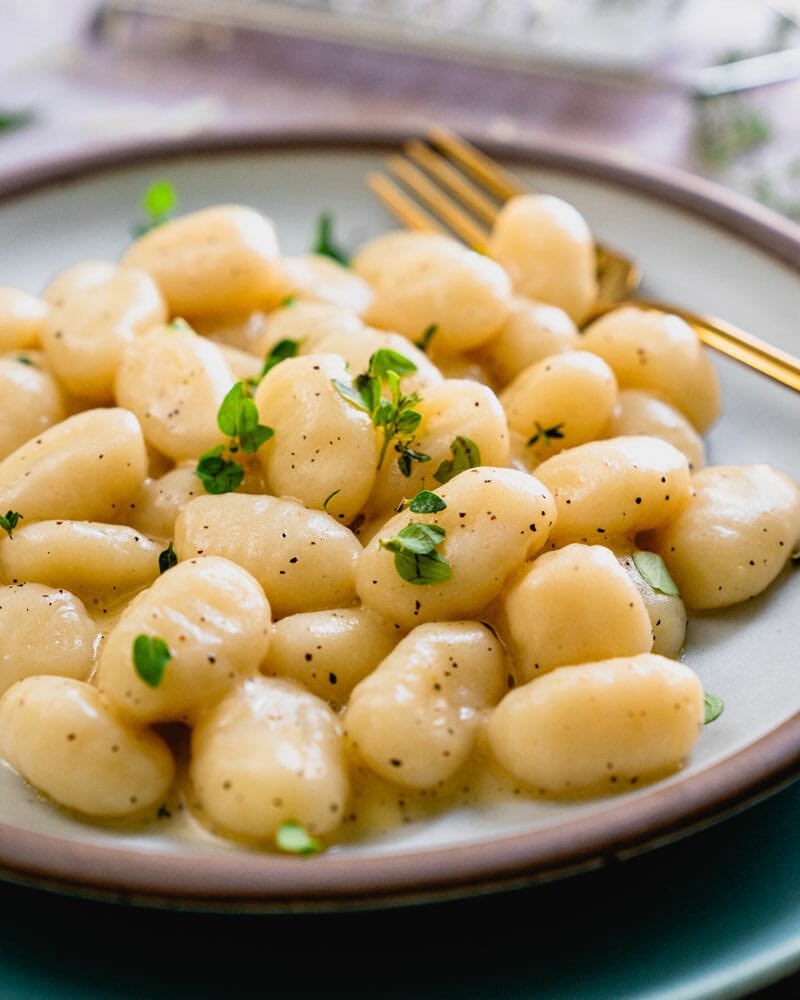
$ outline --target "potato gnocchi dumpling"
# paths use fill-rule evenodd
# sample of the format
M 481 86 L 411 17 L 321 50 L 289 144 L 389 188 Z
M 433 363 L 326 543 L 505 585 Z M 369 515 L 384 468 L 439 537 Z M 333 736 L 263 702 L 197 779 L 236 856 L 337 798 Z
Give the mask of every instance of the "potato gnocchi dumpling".
M 560 666 L 649 652 L 653 643 L 650 619 L 645 605 L 635 584 L 610 550 L 600 545 L 585 545 L 575 543 L 555 551 L 543 553 L 513 581 L 504 595 L 503 608 L 511 649 L 523 680 L 530 680 Z
M 701 433 L 707 431 L 720 415 L 721 405 L 719 382 L 715 371 L 696 334 L 686 322 L 679 317 L 654 310 L 629 306 L 616 309 L 599 318 L 585 330 L 582 339 L 583 348 L 602 357 L 616 374 L 620 387 L 643 389 L 657 393 L 681 411 Z
M 174 760 L 167 744 L 155 733 L 128 726 L 111 711 L 98 690 L 89 684 L 71 678 L 42 675 L 25 678 L 13 685 L 0 700 L 0 753 L 20 774 L 57 803 L 92 817 L 118 818 L 144 812 L 163 802 L 174 777 Z
M 42 329 L 49 310 L 45 302 L 21 290 L 7 286 L 0 286 L 0 353 L 20 349 L 28 349 L 40 346 Z
M 402 632 L 365 608 L 347 608 L 296 614 L 283 618 L 273 626 L 268 653 L 261 667 L 262 674 L 296 680 L 313 693 L 339 708 L 346 703 L 354 686 L 371 672 L 392 651 Z
M 166 304 L 151 277 L 144 271 L 103 262 L 88 262 L 71 268 L 57 277 L 43 296 L 50 307 L 42 327 L 41 341 L 49 366 L 70 393 L 95 403 L 110 403 L 113 398 L 114 379 L 126 346 L 140 333 L 167 318 Z
M 310 508 L 323 509 L 346 524 L 352 521 L 366 503 L 373 486 L 378 452 L 377 436 L 369 415 L 348 402 L 337 388 L 335 383 L 352 385 L 352 377 L 338 355 L 315 353 L 304 357 L 286 359 L 266 375 L 256 391 L 255 400 L 262 422 L 273 429 L 274 435 L 260 448 L 259 457 L 265 473 L 268 490 L 272 495 L 297 497 Z
M 223 556 L 248 570 L 261 584 L 277 618 L 301 612 L 346 606 L 354 602 L 356 566 L 362 547 L 351 531 L 326 512 L 308 509 L 298 500 L 228 494 L 224 496 L 199 496 L 185 506 L 178 516 L 175 529 L 175 550 L 181 560 L 201 556 Z
M 419 340 L 431 325 L 436 326 L 436 348 L 445 353 L 458 353 L 476 348 L 489 341 L 500 329 L 508 313 L 511 284 L 504 269 L 487 257 L 466 248 L 454 239 L 439 234 L 402 232 L 379 236 L 361 249 L 352 262 L 353 269 L 373 287 L 375 296 L 364 315 L 367 322 L 375 326 L 399 332 L 413 341 Z
M 150 584 L 158 575 L 161 546 L 128 526 L 87 521 L 49 520 L 19 527 L 12 538 L 4 538 L 0 543 L 0 570 L 10 581 L 23 583 L 31 581 L 67 589 L 81 595 L 123 596 Z
M 474 356 L 484 366 L 493 382 L 500 387 L 505 386 L 532 364 L 559 353 L 580 349 L 579 330 L 564 310 L 556 306 L 519 296 L 512 296 L 508 315 L 499 333 L 485 345 L 474 352 Z
M 567 450 L 547 460 L 537 467 L 536 476 L 552 492 L 558 514 L 549 538 L 555 546 L 576 540 L 587 544 L 609 544 L 613 539 L 629 538 L 637 533 L 670 521 L 680 513 L 690 496 L 690 477 L 685 456 L 666 441 L 645 436 L 631 436 L 587 443 Z
M 531 194 L 514 198 L 508 201 L 497 215 L 489 242 L 489 254 L 507 270 L 517 294 L 540 300 L 563 309 L 577 324 L 586 319 L 597 297 L 597 283 L 594 241 L 587 223 L 573 206 L 555 196 Z
M 440 512 L 423 518 L 411 512 L 403 512 L 390 519 L 359 556 L 356 574 L 356 590 L 364 606 L 406 629 L 425 622 L 467 618 L 478 613 L 499 595 L 508 577 L 531 555 L 544 546 L 555 517 L 553 500 L 549 491 L 534 478 L 514 470 L 478 466 L 461 473 L 435 492 L 447 506 Z M 397 554 L 385 545 L 410 525 L 421 522 L 439 529 L 443 534 L 440 552 L 450 569 L 450 575 L 442 581 L 422 586 L 399 575 L 396 565 Z
M 378 774 L 392 782 L 414 788 L 430 788 L 445 781 L 463 765 L 472 750 L 483 711 L 498 702 L 504 688 L 506 674 L 502 647 L 490 629 L 474 621 L 421 624 L 402 640 L 383 662 L 354 689 L 343 719 L 348 738 L 356 753 Z
M 252 208 L 236 205 L 224 205 L 201 210 L 167 222 L 151 230 L 136 241 L 123 257 L 122 264 L 149 273 L 162 293 L 172 314 L 189 318 L 226 315 L 273 307 L 291 291 L 291 283 L 282 265 L 276 233 L 272 222 Z
M 503 206 L 483 255 L 442 234 L 394 231 L 370 240 L 348 266 L 319 252 L 282 257 L 273 223 L 255 209 L 223 204 L 163 222 L 134 242 L 118 263 L 89 261 L 67 268 L 39 297 L 0 287 L 0 757 L 52 803 L 95 822 L 124 820 L 129 831 L 160 821 L 158 834 L 235 840 L 255 849 L 305 853 L 383 833 L 395 824 L 517 796 L 575 798 L 629 790 L 678 769 L 687 760 L 704 721 L 704 686 L 694 671 L 687 609 L 713 610 L 761 594 L 778 577 L 800 540 L 800 487 L 769 466 L 706 466 L 702 434 L 721 413 L 717 376 L 693 328 L 675 315 L 629 305 L 599 315 L 595 238 L 579 211 L 556 197 L 530 194 Z
M 55 674 L 79 680 L 87 680 L 94 665 L 94 651 L 99 632 L 80 599 L 64 589 L 57 589 L 37 583 L 22 583 L 0 587 L 0 693 L 25 677 L 43 674 Z
M 63 393 L 52 375 L 35 367 L 24 356 L 0 357 L 0 461 L 6 457 L 27 441 L 64 419 L 66 412 Z
M 200 815 L 227 835 L 263 843 L 272 839 L 283 821 L 300 822 L 310 834 L 325 834 L 337 827 L 344 815 L 349 789 L 349 782 L 339 719 L 324 701 L 288 680 L 255 677 L 245 680 L 199 721 L 192 734 L 192 756 L 190 776 Z
M 688 666 L 650 653 L 563 667 L 510 692 L 491 715 L 488 731 L 490 745 L 499 762 L 521 781 L 541 792 L 567 796 L 631 786 L 652 776 L 674 770 L 689 754 L 703 726 L 703 691 L 699 679 Z
M 116 512 L 141 488 L 147 469 L 147 456 L 140 424 L 131 412 L 121 408 L 87 410 L 69 417 L 26 442 L 0 463 L 0 506 L 20 512 L 27 521 L 63 518 L 82 520 L 113 520 Z
M 211 556 L 203 560 L 193 559 L 173 567 L 130 603 L 102 646 L 97 668 L 96 685 L 117 711 L 132 722 L 142 724 L 191 720 L 219 699 L 243 676 L 255 674 L 268 648 L 271 617 L 269 604 L 256 580 L 244 569 L 226 559 Z M 155 680 L 141 670 L 134 647 L 139 636 L 159 638 L 168 651 L 162 677 Z
M 711 466 L 699 472 L 692 480 L 694 494 L 679 517 L 644 537 L 644 543 L 662 556 L 688 607 L 699 610 L 717 608 L 744 601 L 762 592 L 775 578 L 786 563 L 786 550 L 793 551 L 800 536 L 800 489 L 786 476 L 767 465 L 747 466 Z

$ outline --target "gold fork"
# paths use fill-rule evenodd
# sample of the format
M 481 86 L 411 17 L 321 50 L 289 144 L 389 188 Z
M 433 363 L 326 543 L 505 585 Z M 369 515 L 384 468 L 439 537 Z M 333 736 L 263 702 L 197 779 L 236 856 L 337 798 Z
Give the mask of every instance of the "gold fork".
M 436 127 L 429 132 L 428 145 L 412 139 L 404 147 L 405 157 L 393 156 L 387 162 L 387 169 L 417 196 L 417 202 L 385 175 L 375 172 L 368 175 L 367 184 L 389 210 L 408 228 L 423 231 L 454 233 L 472 248 L 484 252 L 488 245 L 489 230 L 503 202 L 518 194 L 530 193 L 530 189 L 492 159 L 447 129 Z M 723 320 L 699 315 L 681 307 L 633 296 L 640 282 L 640 270 L 633 261 L 605 245 L 598 244 L 596 250 L 598 281 L 598 296 L 593 318 L 623 304 L 666 311 L 685 319 L 706 345 L 800 392 L 800 360 Z

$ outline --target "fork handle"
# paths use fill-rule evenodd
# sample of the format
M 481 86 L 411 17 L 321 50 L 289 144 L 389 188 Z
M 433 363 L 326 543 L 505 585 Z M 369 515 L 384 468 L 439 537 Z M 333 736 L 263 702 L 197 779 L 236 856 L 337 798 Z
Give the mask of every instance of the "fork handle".
M 653 300 L 637 298 L 618 304 L 615 308 L 626 305 L 650 308 L 676 315 L 692 326 L 703 343 L 733 359 L 795 390 L 800 392 L 800 360 L 787 352 L 783 351 L 723 320 L 713 317 L 702 316 L 684 308 Z

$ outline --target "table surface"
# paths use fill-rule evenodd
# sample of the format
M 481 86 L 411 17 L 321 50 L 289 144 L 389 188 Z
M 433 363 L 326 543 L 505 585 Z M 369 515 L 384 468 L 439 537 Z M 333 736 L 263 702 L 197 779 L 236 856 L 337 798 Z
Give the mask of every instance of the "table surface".
M 755 807 L 685 840 L 598 871 L 527 889 L 460 901 L 382 911 L 327 914 L 207 914 L 126 908 L 108 903 L 71 899 L 17 886 L 0 885 L 0 995 L 4 998 L 147 998 L 289 996 L 357 1000 L 370 998 L 434 1000 L 481 997 L 509 1000 L 689 1000 L 696 997 L 739 997 L 797 968 L 800 933 L 800 854 L 796 848 L 800 814 L 800 782 Z M 772 1000 L 797 996 L 797 978 L 757 995 Z
M 376 913 L 225 915 L 140 910 L 52 895 L 35 889 L 0 884 L 0 998 L 142 997 L 296 995 L 420 997 L 651 998 L 740 996 L 798 969 L 800 926 L 800 783 L 744 813 L 675 845 L 581 877 L 502 895 Z M 0 53 L 0 111 L 31 108 L 36 118 L 24 128 L 0 133 L 0 172 L 150 137 L 327 126 L 378 128 L 417 133 L 437 119 L 467 134 L 517 142 L 558 137 L 645 162 L 665 163 L 718 180 L 800 218 L 800 82 L 700 105 L 684 92 L 653 86 L 623 88 L 335 46 L 219 31 L 201 36 L 175 27 L 99 39 L 88 31 L 96 0 L 0 0 L 3 43 Z M 715 60 L 735 46 L 750 52 L 768 43 L 772 26 L 762 6 L 740 0 L 722 5 L 716 0 L 699 0 L 685 6 L 675 59 Z M 759 996 L 800 996 L 797 976 Z M 297 951 L 309 957 L 300 964 L 286 958 Z

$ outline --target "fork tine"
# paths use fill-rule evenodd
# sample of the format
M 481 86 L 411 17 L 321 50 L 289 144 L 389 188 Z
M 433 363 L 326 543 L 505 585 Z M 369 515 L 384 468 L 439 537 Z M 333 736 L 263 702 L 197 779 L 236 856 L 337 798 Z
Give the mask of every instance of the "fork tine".
M 490 225 L 494 222 L 500 207 L 489 198 L 471 181 L 462 173 L 453 167 L 448 160 L 418 140 L 412 139 L 403 146 L 407 156 L 415 162 L 458 198 L 480 219 Z
M 444 233 L 444 229 L 431 215 L 421 208 L 390 180 L 382 174 L 373 171 L 367 175 L 367 185 L 391 213 L 407 228 L 418 231 Z
M 429 132 L 428 137 L 431 144 L 441 149 L 494 194 L 503 201 L 517 195 L 529 193 L 529 189 L 510 173 L 463 139 L 442 126 L 435 126 Z
M 399 178 L 465 242 L 474 249 L 485 252 L 487 245 L 488 231 L 476 222 L 449 196 L 430 180 L 424 173 L 411 163 L 401 157 L 392 157 L 387 162 L 388 169 Z
M 597 245 L 596 250 L 597 270 L 599 287 L 597 300 L 592 315 L 600 313 L 628 298 L 634 293 L 641 280 L 641 272 L 638 266 L 604 247 Z

